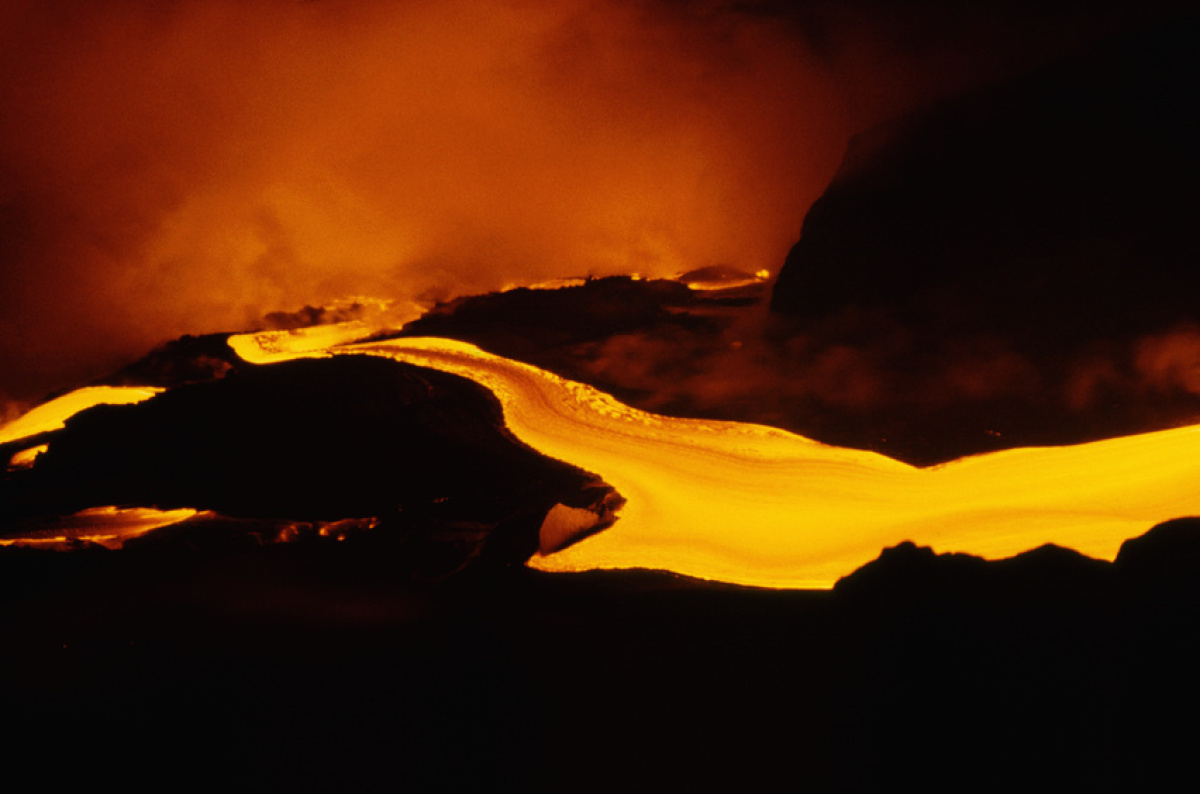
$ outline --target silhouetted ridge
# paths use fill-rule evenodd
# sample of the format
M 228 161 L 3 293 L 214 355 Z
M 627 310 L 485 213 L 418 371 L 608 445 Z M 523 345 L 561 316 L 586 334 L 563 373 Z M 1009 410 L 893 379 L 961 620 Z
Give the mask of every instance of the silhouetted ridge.
M 1169 786 L 1187 742 L 1167 717 L 1168 712 L 1192 712 L 1200 703 L 1195 671 L 1200 657 L 1191 629 L 1200 613 L 1196 584 L 1200 579 L 1200 519 L 1168 521 L 1125 545 L 1115 565 L 1049 545 L 997 562 L 960 554 L 939 554 L 911 543 L 900 543 L 836 584 L 831 610 L 845 639 L 849 667 L 829 676 L 835 708 L 828 733 L 841 754 L 833 761 L 839 782 L 852 790 L 877 790 L 899 776 L 942 790 L 974 789 L 980 779 L 1009 788 L 1035 779 L 1058 787 Z
M 791 334 L 817 351 L 853 352 L 851 375 L 888 395 L 887 402 L 821 405 L 822 423 L 807 433 L 831 443 L 876 449 L 915 463 L 932 463 L 997 448 L 1068 443 L 1193 423 L 1200 415 L 1200 398 L 1190 384 L 1165 370 L 1173 356 L 1192 361 L 1191 337 L 1200 318 L 1194 297 L 1200 290 L 1200 238 L 1193 229 L 1199 212 L 1200 114 L 1200 22 L 1194 17 L 1121 40 L 1017 79 L 948 100 L 853 138 L 841 169 L 822 197 L 813 204 L 773 288 L 771 307 Z
M 1168 589 L 1200 596 L 1200 517 L 1183 517 L 1159 524 L 1143 535 L 1127 540 L 1122 544 L 1115 561 L 1116 568 L 1126 577 L 1143 588 Z
M 624 277 L 594 278 L 581 285 L 554 289 L 519 288 L 503 292 L 464 297 L 440 305 L 404 327 L 404 336 L 437 336 L 468 341 L 497 354 L 528 361 L 533 357 L 544 356 L 557 347 L 604 339 L 612 335 L 638 331 L 673 318 L 670 308 L 688 306 L 696 301 L 692 291 L 679 282 L 663 280 L 641 280 Z
M 1097 598 L 1103 592 L 1141 598 L 1190 592 L 1200 596 L 1200 517 L 1182 517 L 1157 524 L 1145 533 L 1123 542 L 1113 563 L 1093 558 L 1051 543 L 1004 559 L 989 561 L 975 555 L 960 553 L 937 553 L 931 548 L 908 541 L 883 549 L 879 557 L 839 580 L 833 590 L 841 597 L 857 601 L 878 600 L 879 604 L 901 601 L 942 601 L 948 603 L 965 598 L 986 598 L 1012 606 L 1034 596 L 1045 605 Z
M 837 177 L 806 217 L 803 232 L 775 286 L 771 307 L 783 312 L 815 317 L 846 305 L 912 299 L 911 309 L 935 310 L 965 327 L 1018 332 L 1031 320 L 1038 334 L 1051 328 L 1070 337 L 1162 324 L 1164 308 L 1193 317 L 1194 310 L 1185 295 L 1167 289 L 1176 275 L 1198 282 L 1192 267 L 1176 272 L 1200 246 L 1190 232 L 1197 201 L 1192 187 L 1200 173 L 1200 155 L 1193 146 L 1200 128 L 1195 98 L 1200 92 L 1200 26 L 1195 21 L 1164 28 L 906 117 L 856 138 Z M 966 302 L 955 307 L 940 304 L 937 292 Z M 1083 311 L 1089 325 L 1077 325 Z
M 139 360 L 96 382 L 97 385 L 121 386 L 151 386 L 168 388 L 189 383 L 197 383 L 220 379 L 232 370 L 245 365 L 227 344 L 228 334 L 209 334 L 199 336 L 185 335 L 158 347 Z
M 924 598 L 944 597 L 973 587 L 978 584 L 987 564 L 983 558 L 968 554 L 936 554 L 931 547 L 917 545 L 910 541 L 905 541 L 897 545 L 884 549 L 878 558 L 839 580 L 834 587 L 835 594 L 851 597 L 868 593 L 888 593 L 889 597 Z
M 382 336 L 434 336 L 470 342 L 491 353 L 525 362 L 562 376 L 593 385 L 633 405 L 649 395 L 627 385 L 623 372 L 609 373 L 597 366 L 604 342 L 629 335 L 667 340 L 696 337 L 714 343 L 728 319 L 688 311 L 702 305 L 722 304 L 722 300 L 711 301 L 678 281 L 635 279 L 623 276 L 592 279 L 583 284 L 555 289 L 519 289 L 460 298 L 438 306 L 397 332 Z

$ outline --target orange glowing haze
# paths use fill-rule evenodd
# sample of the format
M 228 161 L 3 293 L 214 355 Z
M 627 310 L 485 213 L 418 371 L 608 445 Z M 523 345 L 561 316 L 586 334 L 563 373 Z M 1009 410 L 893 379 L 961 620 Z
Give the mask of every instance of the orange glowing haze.
M 399 3 L 200 0 L 74 3 L 15 0 L 0 7 L 0 400 L 28 401 L 105 372 L 167 338 L 251 326 L 265 313 L 357 295 L 431 298 L 563 276 L 625 272 L 664 275 L 715 263 L 775 272 L 798 233 L 803 214 L 834 172 L 847 136 L 880 118 L 973 80 L 1043 58 L 1063 41 L 1052 18 L 1041 22 L 928 8 L 905 20 L 874 14 L 872 3 L 822 4 L 553 0 L 435 0 Z

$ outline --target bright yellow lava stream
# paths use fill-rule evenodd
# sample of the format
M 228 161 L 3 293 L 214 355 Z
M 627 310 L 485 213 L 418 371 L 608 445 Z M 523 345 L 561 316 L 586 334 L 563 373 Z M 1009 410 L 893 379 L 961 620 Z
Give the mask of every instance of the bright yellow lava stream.
M 51 548 L 67 547 L 80 542 L 92 542 L 111 548 L 120 548 L 124 541 L 155 529 L 179 522 L 196 515 L 197 510 L 181 509 L 164 511 L 151 508 L 103 506 L 85 510 L 29 528 L 19 536 L 0 539 L 0 546 L 18 545 Z M 0 443 L 15 441 L 62 428 L 66 420 L 85 409 L 102 404 L 130 404 L 147 400 L 164 389 L 154 387 L 83 387 L 36 407 L 13 421 L 0 427 Z M 48 448 L 43 444 L 18 451 L 8 462 L 8 469 L 25 468 L 34 465 L 35 458 Z
M 1200 425 L 1067 447 L 1014 449 L 920 469 L 874 453 L 828 446 L 780 430 L 754 425 L 668 418 L 633 409 L 596 390 L 515 361 L 488 354 L 471 345 L 444 339 L 402 339 L 323 348 L 320 340 L 293 332 L 239 336 L 229 341 L 240 356 L 255 363 L 340 354 L 372 354 L 465 376 L 490 389 L 503 404 L 506 424 L 518 438 L 543 453 L 598 474 L 628 499 L 615 526 L 560 552 L 533 558 L 531 566 L 552 572 L 604 568 L 657 568 L 703 578 L 760 586 L 824 588 L 877 556 L 882 548 L 908 539 L 941 552 L 960 550 L 996 560 L 1051 542 L 1111 561 L 1121 542 L 1168 518 L 1200 513 Z
M 20 537 L 0 539 L 0 546 L 16 545 L 49 548 L 63 548 L 82 542 L 96 543 L 111 549 L 120 548 L 125 541 L 159 528 L 180 522 L 196 515 L 198 511 L 186 508 L 166 511 L 151 508 L 106 506 L 87 509 L 71 515 L 45 522 Z
M 15 420 L 0 427 L 0 444 L 63 428 L 64 421 L 81 411 L 99 404 L 127 404 L 141 402 L 161 392 L 162 388 L 146 387 L 85 387 L 73 391 L 34 408 Z
M 359 323 L 292 331 L 240 335 L 229 342 L 245 360 L 259 364 L 339 354 L 372 354 L 465 376 L 490 389 L 502 403 L 509 430 L 542 453 L 599 474 L 627 500 L 615 526 L 564 550 L 532 559 L 531 566 L 551 572 L 607 568 L 656 568 L 709 579 L 772 587 L 825 587 L 877 556 L 881 548 L 907 539 L 943 551 L 965 551 L 996 560 L 1052 541 L 1098 558 L 1113 559 L 1121 542 L 1168 518 L 1200 513 L 1200 425 L 1065 447 L 1013 449 L 919 469 L 874 453 L 828 446 L 780 430 L 748 424 L 667 418 L 630 408 L 601 392 L 519 362 L 488 354 L 469 344 L 443 339 L 405 339 L 353 344 L 369 331 Z M 122 539 L 189 517 L 193 511 L 158 512 L 101 508 L 71 517 L 25 541 L 52 543 L 84 538 L 118 546 Z M 94 404 L 138 402 L 158 392 L 149 388 L 85 388 L 43 405 L 0 429 L 0 444 L 57 428 L 69 416 Z

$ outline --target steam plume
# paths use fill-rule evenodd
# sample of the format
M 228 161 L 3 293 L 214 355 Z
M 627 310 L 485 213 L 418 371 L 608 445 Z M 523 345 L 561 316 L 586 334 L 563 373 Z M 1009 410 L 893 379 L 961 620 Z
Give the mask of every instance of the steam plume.
M 939 4 L 917 5 L 904 26 L 875 16 L 869 1 L 842 12 L 820 3 L 427 1 L 411 2 L 172 2 L 9 2 L 0 14 L 0 386 L 10 399 L 28 399 L 101 373 L 174 335 L 245 328 L 264 314 L 361 294 L 403 299 L 443 297 L 553 276 L 631 272 L 660 276 L 714 263 L 774 271 L 836 166 L 846 137 L 879 117 L 1040 51 L 1010 48 L 1005 25 L 992 25 L 991 59 L 968 56 L 947 37 L 986 29 L 962 16 L 921 29 Z

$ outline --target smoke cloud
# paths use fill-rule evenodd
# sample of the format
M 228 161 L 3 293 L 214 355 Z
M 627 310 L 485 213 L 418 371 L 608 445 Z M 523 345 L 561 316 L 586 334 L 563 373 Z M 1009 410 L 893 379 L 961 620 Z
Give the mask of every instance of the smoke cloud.
M 1191 324 L 1182 324 L 1165 333 L 1144 337 L 1137 342 L 1134 367 L 1150 388 L 1165 392 L 1180 390 L 1193 394 L 1200 394 L 1200 329 Z
M 707 327 L 691 330 L 674 328 L 617 336 L 592 345 L 580 365 L 601 382 L 613 382 L 640 394 L 639 406 L 666 412 L 728 416 L 801 429 L 809 413 L 869 413 L 891 410 L 908 411 L 917 406 L 930 411 L 992 400 L 1039 400 L 1049 385 L 1038 365 L 997 337 L 953 338 L 932 346 L 887 313 L 850 309 L 825 326 L 817 324 L 800 333 L 759 307 L 733 318 L 728 326 L 715 333 Z
M 1046 55 L 1051 26 L 1023 27 L 1023 48 L 1011 47 L 1016 17 L 998 26 L 987 14 L 955 17 L 933 2 L 902 20 L 876 14 L 876 4 L 773 3 L 449 0 L 406 2 L 193 1 L 83 3 L 7 2 L 0 12 L 0 336 L 0 399 L 28 400 L 103 373 L 178 334 L 245 329 L 265 314 L 358 296 L 432 300 L 558 276 L 636 272 L 657 277 L 712 264 L 776 271 L 797 235 L 806 209 L 828 183 L 849 134 L 917 102 Z

